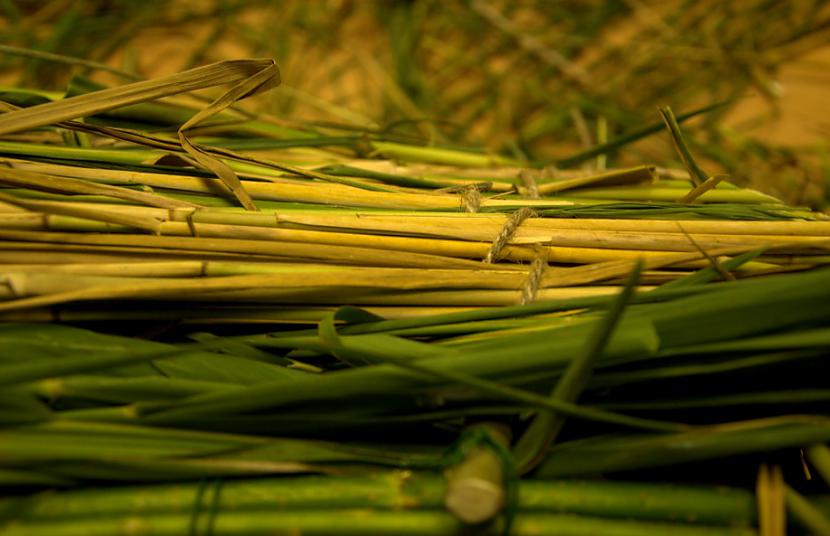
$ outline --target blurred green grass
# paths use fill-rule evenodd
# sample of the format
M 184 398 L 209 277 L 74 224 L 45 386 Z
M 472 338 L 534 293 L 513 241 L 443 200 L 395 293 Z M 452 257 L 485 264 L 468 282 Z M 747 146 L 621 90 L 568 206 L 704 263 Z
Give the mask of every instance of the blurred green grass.
M 795 66 L 814 74 L 814 91 L 823 90 L 821 52 L 830 45 L 830 10 L 826 1 L 606 0 L 438 1 L 286 0 L 282 1 L 104 0 L 0 0 L 0 27 L 6 44 L 99 61 L 147 77 L 233 57 L 275 57 L 283 70 L 283 88 L 246 106 L 307 122 L 345 125 L 357 129 L 380 129 L 440 142 L 484 146 L 493 151 L 549 162 L 660 120 L 656 107 L 668 105 L 679 113 L 717 101 L 730 99 L 732 103 L 684 126 L 692 152 L 709 170 L 729 173 L 735 182 L 758 188 L 795 203 L 824 207 L 830 171 L 824 108 L 808 102 L 794 121 L 787 91 L 795 78 L 780 78 Z M 0 83 L 62 90 L 73 73 L 91 74 L 81 67 L 0 54 Z M 608 166 L 648 162 L 680 166 L 667 135 L 656 135 L 609 155 Z M 93 73 L 103 83 L 119 81 L 106 73 Z

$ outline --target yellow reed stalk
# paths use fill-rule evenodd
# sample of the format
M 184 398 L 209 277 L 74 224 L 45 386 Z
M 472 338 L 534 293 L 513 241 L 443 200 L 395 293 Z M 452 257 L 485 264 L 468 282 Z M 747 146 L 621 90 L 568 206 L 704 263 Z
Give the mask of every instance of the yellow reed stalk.
M 0 240 L 62 244 L 143 248 L 151 248 L 155 250 L 245 253 L 277 257 L 374 266 L 397 266 L 427 268 L 471 268 L 484 270 L 488 268 L 474 261 L 434 255 L 324 244 L 313 244 L 264 240 L 250 240 L 198 237 L 86 234 L 0 230 Z
M 51 264 L 41 263 L 24 263 L 0 264 L 0 273 L 73 274 L 81 276 L 146 277 L 158 278 L 163 277 L 181 278 L 294 272 L 299 270 L 317 271 L 330 270 L 335 282 L 338 273 L 342 272 L 342 266 L 330 265 L 266 262 L 257 263 L 226 261 L 196 260 L 144 261 L 134 262 L 68 262 Z M 634 262 L 624 261 L 612 261 L 595 265 L 561 269 L 551 267 L 547 277 L 541 284 L 548 287 L 558 287 L 597 282 L 627 274 Z M 651 270 L 643 272 L 641 279 L 644 283 L 669 281 L 690 273 L 676 270 L 666 271 Z M 412 269 L 410 277 L 418 277 L 423 274 L 429 276 L 432 270 Z M 662 262 L 650 264 L 662 266 L 670 261 L 668 257 Z M 464 277 L 465 271 L 457 270 L 459 276 Z
M 365 212 L 353 208 L 316 210 L 286 208 L 279 211 L 246 212 L 239 209 L 203 207 L 197 210 L 184 208 L 169 210 L 131 205 L 68 201 L 60 201 L 66 205 L 136 213 L 163 220 L 186 221 L 269 227 L 292 225 L 331 227 L 335 229 L 385 231 L 403 234 L 408 232 L 456 238 L 481 239 L 491 241 L 503 227 L 510 215 L 488 213 L 470 213 L 452 212 L 446 213 L 401 211 Z M 515 239 L 533 240 L 538 233 L 553 229 L 563 229 L 665 232 L 678 232 L 678 224 L 692 234 L 745 234 L 830 237 L 830 221 L 765 221 L 622 219 L 586 218 L 527 218 L 515 232 Z M 16 206 L 0 203 L 0 214 L 17 213 L 23 211 Z M 468 236 L 471 227 L 477 234 Z
M 634 184 L 648 182 L 654 182 L 657 178 L 654 166 L 637 166 L 637 167 L 613 170 L 597 174 L 593 174 L 550 182 L 542 185 L 538 187 L 538 193 L 542 195 L 550 195 L 563 191 L 586 187 L 586 186 L 607 185 L 619 185 Z M 524 189 L 520 188 L 520 192 Z
M 78 257 L 83 263 L 101 259 L 110 262 L 146 262 L 152 260 L 174 260 L 189 259 L 212 260 L 234 260 L 250 262 L 273 262 L 276 258 L 291 263 L 291 259 L 280 258 L 274 255 L 264 255 L 245 253 L 221 252 L 210 252 L 195 250 L 174 250 L 161 248 L 139 247 L 126 247 L 102 245 L 68 244 L 41 242 L 7 241 L 0 240 L 0 254 L 4 261 L 36 264 L 49 263 L 57 264 L 64 258 Z
M 409 274 L 393 273 L 383 277 L 369 269 L 358 269 L 340 286 L 331 284 L 331 274 L 308 272 L 177 279 L 149 278 L 136 279 L 99 276 L 63 276 L 56 274 L 4 273 L 6 302 L 0 304 L 0 312 L 49 306 L 77 301 L 143 299 L 214 301 L 221 300 L 287 303 L 342 303 L 404 305 L 496 305 L 520 302 L 522 290 L 479 290 L 473 281 L 485 281 L 493 285 L 492 273 L 465 273 L 463 279 L 457 271 L 440 271 L 430 278 L 413 279 Z M 567 299 L 586 296 L 603 296 L 616 291 L 615 287 L 580 287 L 540 290 L 538 299 Z M 499 285 L 518 287 L 522 277 L 518 274 L 509 272 L 500 276 Z M 426 288 L 457 288 L 473 290 L 443 290 L 400 293 L 400 290 L 420 290 Z M 377 295 L 377 290 L 396 289 L 392 292 Z
M 98 226 L 86 221 L 47 216 L 35 217 L 24 217 L 19 214 L 8 216 L 0 215 L 0 228 L 32 230 L 129 232 L 131 227 L 149 230 L 158 234 L 173 236 L 190 236 L 195 232 L 197 236 L 259 240 L 276 240 L 399 250 L 456 257 L 481 258 L 488 253 L 483 244 L 461 243 L 458 239 L 470 241 L 493 240 L 487 233 L 487 226 L 453 226 L 451 220 L 449 225 L 435 231 L 456 240 L 444 240 L 437 238 L 426 240 L 409 237 L 397 237 L 374 234 L 359 234 L 344 232 L 356 229 L 317 225 L 314 230 L 275 228 L 268 229 L 261 226 L 196 223 L 200 220 L 223 220 L 214 213 L 195 212 L 186 223 L 169 221 L 161 223 L 154 219 L 129 216 L 131 211 L 121 212 L 67 208 L 63 210 L 63 203 L 26 202 L 31 209 L 53 209 L 103 220 Z M 523 223 L 507 241 L 514 244 L 548 244 L 555 247 L 634 249 L 646 251 L 691 251 L 696 247 L 680 232 L 660 232 L 575 229 L 571 228 L 539 230 Z M 707 248 L 722 247 L 777 245 L 795 247 L 826 249 L 828 237 L 815 235 L 801 236 L 782 234 L 729 234 L 709 232 L 697 235 L 695 241 Z M 504 257 L 511 260 L 532 260 L 533 255 L 529 250 L 504 249 Z M 286 220 L 296 222 L 292 216 L 277 215 L 273 218 L 267 217 L 275 227 Z M 109 219 L 134 224 L 129 226 L 115 227 L 104 222 Z M 426 226 L 420 226 L 417 233 L 411 231 L 407 234 L 430 235 Z M 269 223 L 263 220 L 255 221 L 249 218 L 231 217 L 231 221 L 248 219 L 248 223 Z M 381 230 L 390 233 L 394 231 L 387 228 Z M 318 222 L 327 220 L 313 218 Z M 376 226 L 370 230 L 380 231 Z
M 215 306 L 200 304 L 199 308 L 188 306 L 186 310 L 168 307 L 161 309 L 109 309 L 105 308 L 93 309 L 78 309 L 54 307 L 23 310 L 0 313 L 0 322 L 69 322 L 111 320 L 130 320 L 174 318 L 184 324 L 266 324 L 277 323 L 316 324 L 326 315 L 335 310 L 338 306 L 315 306 L 309 307 L 284 305 L 278 308 L 267 306 L 228 307 L 223 305 Z M 366 310 L 373 314 L 389 319 L 408 318 L 431 315 L 463 312 L 478 309 L 479 307 L 422 306 L 365 306 Z
M 437 209 L 450 210 L 463 208 L 463 197 L 458 195 L 430 193 L 382 192 L 366 190 L 340 184 L 285 179 L 278 183 L 243 180 L 239 183 L 253 199 L 279 201 L 288 201 L 347 206 L 399 209 Z M 234 196 L 232 190 L 217 179 L 148 173 L 143 173 L 140 177 L 133 179 L 122 178 L 117 182 L 221 196 L 229 198 Z M 522 204 L 530 206 L 566 206 L 573 205 L 571 201 L 555 200 L 522 200 Z M 516 205 L 515 201 L 483 198 L 480 207 L 512 207 Z M 97 178 L 101 182 L 112 182 L 112 179 Z M 86 177 L 90 180 L 97 180 L 93 177 Z
M 266 242 L 280 241 L 308 245 L 321 245 L 344 246 L 458 258 L 482 259 L 490 249 L 490 243 L 426 238 L 393 236 L 239 226 L 200 223 L 164 222 L 158 228 L 159 233 L 168 236 L 192 237 L 194 231 L 200 239 L 214 238 Z M 611 260 L 650 259 L 653 267 L 680 264 L 684 266 L 702 266 L 697 255 L 666 256 L 664 251 L 604 248 L 543 246 L 550 261 L 557 263 L 597 263 Z M 18 214 L 6 219 L 0 216 L 0 229 L 29 231 L 42 230 L 67 231 L 111 231 L 130 232 L 127 228 L 115 229 L 107 224 L 101 223 L 96 226 L 88 221 L 52 216 L 31 214 L 27 217 Z M 87 235 L 74 235 L 74 243 L 88 243 L 93 240 L 95 244 L 111 246 L 117 244 L 143 248 L 148 246 L 146 239 L 130 236 L 119 242 L 115 237 L 92 239 Z M 502 259 L 529 262 L 537 256 L 539 247 L 508 246 L 502 250 Z M 715 254 L 733 254 L 747 251 L 748 246 L 735 246 Z M 243 244 L 237 244 L 246 251 L 262 254 L 266 251 L 250 243 L 246 249 Z M 509 264 L 502 265 L 502 269 L 522 269 Z M 288 255 L 287 250 L 281 250 L 282 256 Z M 189 247 L 193 247 L 194 241 L 188 241 Z M 12 225 L 1 225 L 5 220 Z M 225 248 L 229 247 L 227 243 L 223 242 Z M 694 252 L 694 248 L 684 248 Z M 40 233 L 41 238 L 48 236 Z
M 498 290 L 471 290 L 469 291 L 426 291 L 415 293 L 389 293 L 381 295 L 362 298 L 355 304 L 362 305 L 416 305 L 427 306 L 438 305 L 447 306 L 451 305 L 466 306 L 494 306 L 517 305 L 522 302 L 522 291 Z M 536 301 L 557 300 L 564 300 L 587 297 L 611 296 L 619 292 L 619 287 L 613 286 L 581 286 L 574 287 L 543 289 L 538 291 Z M 643 286 L 639 289 L 646 292 L 654 287 Z
M 150 193 L 104 184 L 99 184 L 88 181 L 33 172 L 20 169 L 10 169 L 0 166 L 0 184 L 60 193 L 88 195 L 101 195 L 131 201 L 145 205 L 166 208 L 187 207 L 196 208 L 196 204 Z
M 537 218 L 527 218 L 515 232 L 511 241 L 515 243 L 539 241 L 549 230 L 587 230 L 678 233 L 678 223 L 691 234 L 772 235 L 830 237 L 830 222 L 816 221 L 744 221 L 672 220 Z M 427 214 L 376 214 L 370 213 L 336 214 L 281 212 L 276 216 L 282 224 L 335 227 L 345 229 L 358 229 L 402 233 L 410 232 L 475 240 L 493 240 L 509 217 L 501 214 L 466 214 L 462 217 L 452 214 L 441 215 Z
M 0 199 L 10 204 L 15 204 L 22 208 L 35 212 L 68 216 L 102 222 L 108 224 L 120 225 L 152 232 L 156 232 L 161 222 L 157 219 L 139 214 L 89 207 L 79 207 L 53 201 L 38 201 L 19 198 L 0 193 Z

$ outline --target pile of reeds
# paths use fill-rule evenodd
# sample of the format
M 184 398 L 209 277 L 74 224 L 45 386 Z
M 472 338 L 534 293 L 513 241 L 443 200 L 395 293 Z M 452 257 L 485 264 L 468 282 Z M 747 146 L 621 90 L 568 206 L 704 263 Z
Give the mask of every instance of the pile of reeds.
M 0 535 L 219 534 L 457 534 L 470 524 L 478 530 L 516 534 L 783 534 L 787 516 L 813 533 L 828 533 L 830 504 L 817 480 L 830 478 L 830 423 L 824 358 L 830 335 L 830 226 L 825 217 L 706 175 L 695 162 L 669 109 L 663 119 L 688 170 L 681 172 L 649 166 L 574 173 L 465 149 L 422 144 L 388 135 L 333 136 L 238 111 L 235 102 L 279 83 L 279 72 L 270 60 L 243 60 L 214 64 L 160 79 L 60 96 L 39 91 L 4 91 L 0 124 L 0 476 Z M 233 87 L 208 104 L 181 94 L 223 84 Z M 592 150 L 587 159 L 656 130 L 650 127 Z

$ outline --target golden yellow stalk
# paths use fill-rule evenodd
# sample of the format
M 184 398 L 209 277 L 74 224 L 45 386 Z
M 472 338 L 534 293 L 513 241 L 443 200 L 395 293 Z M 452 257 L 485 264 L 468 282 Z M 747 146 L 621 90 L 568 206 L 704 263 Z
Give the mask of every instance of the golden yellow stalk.
M 214 301 L 221 300 L 286 303 L 307 303 L 415 305 L 497 305 L 521 302 L 522 290 L 488 290 L 519 288 L 523 281 L 523 275 L 515 272 L 502 273 L 494 277 L 494 272 L 442 270 L 420 271 L 418 278 L 413 278 L 411 270 L 397 270 L 360 268 L 346 269 L 335 274 L 325 267 L 318 272 L 307 268 L 283 273 L 179 279 L 65 275 L 50 273 L 10 272 L 3 274 L 3 298 L 10 300 L 0 304 L 0 312 L 48 306 L 77 301 L 139 299 Z M 583 287 L 539 290 L 538 299 L 566 299 L 575 297 L 608 295 L 616 291 L 615 287 Z
M 656 232 L 679 233 L 678 222 L 688 233 L 697 234 L 810 236 L 830 238 L 830 221 L 752 221 L 664 220 L 561 218 L 527 218 L 514 234 L 511 243 L 532 243 L 543 241 L 547 232 L 556 230 Z M 323 226 L 347 229 L 357 229 L 401 233 L 414 233 L 474 240 L 493 240 L 509 217 L 502 214 L 448 214 L 444 215 L 426 214 L 378 214 L 370 213 L 336 214 L 304 213 L 287 211 L 277 214 L 280 223 L 310 226 Z
M 0 199 L 9 204 L 13 204 L 25 209 L 46 214 L 54 214 L 101 222 L 107 224 L 115 224 L 148 231 L 156 233 L 161 222 L 156 218 L 148 217 L 141 214 L 127 213 L 121 211 L 107 210 L 94 207 L 79 207 L 53 201 L 40 201 L 24 199 L 8 195 L 0 192 Z M 49 220 L 43 220 L 46 225 Z
M 0 183 L 13 186 L 60 193 L 91 195 L 101 195 L 135 202 L 144 205 L 165 208 L 187 207 L 196 208 L 196 204 L 150 193 L 138 191 L 126 188 L 71 178 L 33 172 L 20 169 L 10 169 L 0 166 Z M 101 171 L 97 171 L 100 176 Z
M 174 308 L 154 309 L 111 309 L 103 308 L 93 309 L 87 308 L 79 309 L 55 307 L 37 308 L 0 313 L 0 321 L 9 322 L 69 322 L 111 320 L 158 320 L 164 318 L 175 319 L 183 324 L 266 324 L 279 323 L 316 324 L 326 315 L 335 310 L 338 306 L 323 306 L 297 307 L 284 305 L 278 308 L 270 306 L 247 306 L 243 308 L 223 305 L 212 306 L 202 304 L 198 309 L 189 306 L 185 309 Z M 480 307 L 422 306 L 366 306 L 363 308 L 373 314 L 389 319 L 405 318 L 470 311 Z
M 216 252 L 193 250 L 179 250 L 145 247 L 128 247 L 101 245 L 69 244 L 42 242 L 7 241 L 0 240 L 0 253 L 5 262 L 37 263 L 51 263 L 56 264 L 70 258 L 79 259 L 72 262 L 89 262 L 97 260 L 105 260 L 109 262 L 146 262 L 150 260 L 192 259 L 209 260 L 234 260 L 250 262 L 272 262 L 276 256 L 246 253 Z
M 463 207 L 462 195 L 430 193 L 384 192 L 371 191 L 340 184 L 284 179 L 277 183 L 244 180 L 240 183 L 253 199 L 280 201 L 292 201 L 331 205 L 400 209 L 431 209 L 456 210 Z M 162 188 L 228 197 L 232 196 L 233 191 L 217 179 L 148 173 L 143 173 L 131 179 L 123 175 L 119 182 L 145 185 L 157 188 Z M 571 206 L 572 202 L 560 200 L 522 200 L 521 204 L 531 206 Z M 514 207 L 518 202 L 505 200 L 483 198 L 480 207 Z M 97 181 L 112 182 L 103 174 Z M 96 180 L 93 176 L 88 180 Z
M 223 239 L 216 251 L 227 251 L 284 256 L 304 256 L 285 249 L 274 250 L 274 242 L 290 242 L 301 248 L 317 245 L 324 246 L 363 248 L 359 251 L 369 256 L 368 264 L 376 264 L 375 258 L 385 253 L 363 251 L 365 249 L 412 253 L 433 256 L 474 259 L 483 259 L 491 247 L 491 243 L 416 237 L 409 237 L 317 231 L 285 228 L 270 228 L 186 222 L 165 222 L 157 225 L 156 232 L 167 237 L 192 237 L 194 232 L 199 239 Z M 667 248 L 660 250 L 647 250 L 558 246 L 541 246 L 546 251 L 551 262 L 568 264 L 593 263 L 615 260 L 651 259 L 655 266 L 677 264 L 685 266 L 701 266 L 699 254 L 666 256 Z M 102 231 L 129 233 L 129 228 L 115 229 L 104 223 L 95 224 L 87 221 L 47 215 L 16 215 L 0 218 L 0 227 L 12 232 L 44 230 L 65 231 Z M 207 252 L 209 248 L 208 242 L 198 249 L 199 241 L 189 240 L 180 248 L 173 241 L 159 242 L 147 237 L 127 235 L 120 241 L 114 236 L 79 235 L 74 233 L 68 241 L 77 244 L 96 244 L 104 246 L 124 245 L 143 248 L 162 243 L 174 249 L 194 248 Z M 526 262 L 534 260 L 539 246 L 506 246 L 502 251 L 501 259 Z M 756 244 L 740 245 L 736 238 L 728 249 L 715 253 L 719 255 L 745 252 Z M 29 235 L 5 235 L 18 236 L 22 240 L 36 239 L 50 241 L 45 233 L 34 233 Z M 686 242 L 677 247 L 682 251 L 696 251 Z M 502 265 L 502 269 L 520 269 L 511 265 Z M 677 236 L 676 240 L 683 240 L 683 236 Z
M 325 244 L 314 244 L 266 240 L 247 240 L 219 238 L 136 235 L 116 235 L 39 232 L 0 230 L 0 240 L 62 244 L 140 248 L 152 248 L 156 250 L 243 253 L 283 258 L 326 261 L 349 264 L 358 264 L 370 266 L 394 266 L 428 268 L 465 268 L 488 269 L 475 261 L 425 254 Z
M 549 195 L 564 191 L 588 186 L 605 185 L 617 185 L 634 184 L 646 182 L 654 182 L 657 178 L 654 166 L 636 166 L 638 167 L 614 170 L 598 174 L 593 174 L 550 182 L 538 187 L 539 194 L 544 195 Z
M 521 290 L 449 290 L 445 291 L 424 291 L 416 293 L 386 293 L 381 295 L 358 298 L 354 303 L 360 305 L 411 305 L 430 306 L 434 305 L 449 306 L 503 306 L 520 304 L 523 296 Z M 589 297 L 610 296 L 618 293 L 620 289 L 615 286 L 581 286 L 561 288 L 540 289 L 536 296 L 536 301 L 561 300 Z M 640 286 L 640 290 L 645 291 L 652 290 L 654 287 Z
M 63 204 L 143 214 L 164 220 L 187 221 L 269 227 L 293 225 L 331 227 L 337 229 L 383 231 L 402 234 L 415 233 L 457 238 L 491 241 L 503 227 L 510 215 L 487 213 L 385 211 L 381 213 L 361 211 L 357 209 L 336 209 L 318 210 L 288 209 L 255 213 L 241 211 L 237 209 L 204 207 L 197 210 L 187 208 L 163 209 L 130 205 L 67 201 Z M 692 234 L 771 235 L 830 237 L 830 221 L 750 221 L 728 220 L 678 220 L 587 218 L 527 218 L 512 236 L 527 242 L 534 242 L 541 232 L 565 229 L 679 233 L 678 224 Z M 21 212 L 17 207 L 0 204 L 0 213 Z M 101 176 L 109 171 L 94 170 L 89 176 Z M 157 178 L 166 176 L 162 174 L 142 174 Z M 181 176 L 169 175 L 170 180 L 178 180 Z M 134 172 L 115 171 L 129 175 Z M 124 176 L 123 181 L 135 182 Z
M 165 277 L 181 278 L 186 277 L 202 277 L 278 273 L 306 270 L 316 271 L 331 270 L 333 282 L 344 267 L 332 265 L 268 262 L 250 262 L 203 260 L 144 260 L 133 262 L 112 262 L 111 258 L 102 257 L 102 262 L 67 262 L 50 264 L 33 262 L 0 264 L 0 273 L 73 274 L 81 276 L 144 277 L 160 278 Z M 612 261 L 587 267 L 565 268 L 550 268 L 550 275 L 542 284 L 549 287 L 557 287 L 591 283 L 614 278 L 626 274 L 633 262 L 621 261 Z M 643 272 L 641 279 L 643 283 L 671 281 L 690 272 L 676 270 L 652 270 Z M 430 276 L 431 270 L 412 269 L 410 276 L 414 278 L 423 275 Z M 511 277 L 506 284 L 511 288 L 517 272 L 510 270 Z M 453 270 L 462 278 L 467 271 Z M 664 262 L 650 264 L 661 265 L 669 261 L 668 257 Z M 490 272 L 499 277 L 503 272 Z M 45 260 L 41 257 L 29 260 Z M 377 269 L 368 267 L 367 270 Z

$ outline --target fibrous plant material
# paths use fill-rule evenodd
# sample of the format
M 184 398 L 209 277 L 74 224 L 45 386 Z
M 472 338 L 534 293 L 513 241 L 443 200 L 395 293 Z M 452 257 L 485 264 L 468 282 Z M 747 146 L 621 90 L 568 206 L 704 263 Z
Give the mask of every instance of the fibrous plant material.
M 375 131 L 347 141 L 322 129 L 285 130 L 270 116 L 242 117 L 228 106 L 278 78 L 272 62 L 233 63 L 263 68 L 201 111 L 196 104 L 143 101 L 196 88 L 222 80 L 228 64 L 8 110 L 0 121 L 0 156 L 0 486 L 10 492 L 0 503 L 0 534 L 109 534 L 126 525 L 134 534 L 267 534 L 276 531 L 371 534 L 454 534 L 470 523 L 485 533 L 744 534 L 781 529 L 784 508 L 811 530 L 825 526 L 822 500 L 788 477 L 763 469 L 757 501 L 740 474 L 721 471 L 733 463 L 779 463 L 777 453 L 807 448 L 818 473 L 824 472 L 830 393 L 820 382 L 823 352 L 830 342 L 830 222 L 822 215 L 716 179 L 697 186 L 653 165 L 597 171 L 545 169 L 538 162 L 420 143 Z M 158 132 L 134 107 L 163 106 L 184 123 Z M 659 467 L 661 484 L 632 471 Z

